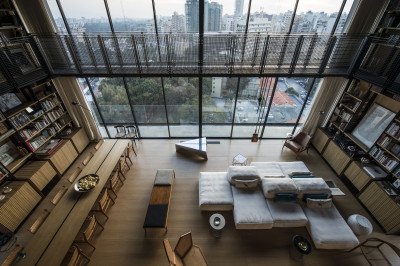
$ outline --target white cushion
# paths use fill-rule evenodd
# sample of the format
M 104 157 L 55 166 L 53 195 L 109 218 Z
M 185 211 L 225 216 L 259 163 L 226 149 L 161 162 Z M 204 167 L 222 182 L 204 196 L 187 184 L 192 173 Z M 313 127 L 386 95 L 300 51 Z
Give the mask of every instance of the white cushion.
M 229 183 L 236 186 L 236 180 L 252 180 L 258 184 L 260 177 L 259 173 L 256 167 L 250 166 L 230 166 L 228 167 L 227 176 Z M 243 184 L 239 184 L 239 186 L 241 185 Z
M 281 169 L 285 176 L 289 176 L 289 173 L 294 172 L 307 172 L 309 173 L 310 171 L 304 163 L 305 162 L 299 161 L 296 161 L 292 162 L 280 162 L 279 165 Z
M 329 187 L 322 178 L 295 178 L 297 179 L 292 179 L 295 183 L 298 189 L 298 198 L 302 198 L 304 194 L 327 194 L 329 198 L 331 195 L 331 191 Z
M 292 179 L 286 178 L 262 178 L 262 187 L 265 198 L 274 198 L 277 192 L 278 193 L 297 193 L 297 187 Z
M 205 211 L 218 211 L 233 210 L 233 199 L 232 195 L 231 186 L 227 180 L 227 176 L 226 172 L 200 172 L 199 177 L 199 204 L 200 210 Z
M 280 166 L 278 165 L 281 163 L 277 162 L 253 162 L 249 165 L 252 166 L 253 166 L 257 168 L 259 172 L 261 177 L 269 178 L 270 177 L 279 178 L 277 177 L 281 178 L 285 177 L 284 173 L 282 171 Z
M 254 190 L 243 190 L 232 186 L 232 190 L 234 202 L 234 206 L 233 213 L 236 229 L 268 229 L 272 228 L 273 224 L 273 219 L 269 210 L 268 206 L 262 193 L 260 189 L 258 188 Z
M 340 214 L 334 205 L 329 208 L 324 208 L 312 209 L 305 207 L 304 212 L 309 222 L 307 228 L 312 238 L 316 248 L 323 249 L 350 249 L 357 245 L 359 242 L 357 238 L 352 231 L 346 222 Z
M 332 199 L 313 199 L 307 198 L 307 208 L 330 208 L 332 205 Z
M 372 233 L 373 228 L 372 225 L 369 220 L 365 217 L 361 215 L 357 214 L 352 214 L 354 215 L 349 216 L 347 220 L 347 222 L 349 226 L 356 235 L 361 236 L 367 236 Z
M 266 199 L 267 203 L 272 216 L 274 221 L 273 227 L 297 227 L 306 226 L 308 221 L 301 206 L 297 203 L 291 202 L 276 202 L 272 199 Z

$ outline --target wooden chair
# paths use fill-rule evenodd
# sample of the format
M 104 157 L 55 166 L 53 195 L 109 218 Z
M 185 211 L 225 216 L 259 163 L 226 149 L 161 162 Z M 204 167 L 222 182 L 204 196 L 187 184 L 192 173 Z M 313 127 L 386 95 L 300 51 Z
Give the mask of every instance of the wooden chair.
M 68 179 L 69 182 L 72 183 L 74 182 L 77 177 L 78 177 L 82 170 L 80 167 L 77 167 L 75 170 Z
M 388 265 L 400 265 L 400 249 L 393 244 L 381 239 L 377 238 L 368 238 L 352 249 L 347 252 L 351 252 L 356 249 L 360 248 L 364 256 L 370 265 L 377 265 L 381 266 Z M 392 261 L 387 258 L 391 255 L 392 260 L 396 259 L 396 261 Z M 385 247 L 381 249 L 382 245 Z
M 127 162 L 127 153 L 128 155 L 129 148 L 126 148 L 123 153 L 119 161 L 119 169 L 122 174 L 124 177 L 125 179 L 124 173 L 129 170 L 130 170 L 130 167 L 128 163 Z
M 136 140 L 139 139 L 138 136 L 138 132 L 136 126 L 132 125 L 128 126 L 126 126 L 125 125 L 126 133 L 125 137 L 128 138 L 132 139 L 134 143 L 135 147 L 136 145 Z
M 88 217 L 88 218 L 85 222 L 83 229 L 81 227 L 81 232 L 79 232 L 77 237 L 74 241 L 74 243 L 86 243 L 90 245 L 94 249 L 96 249 L 95 244 L 94 246 L 93 241 L 97 233 L 100 229 L 104 231 L 104 228 L 98 221 L 95 215 L 93 215 Z
M 130 162 L 132 166 L 133 163 L 131 158 L 133 158 L 133 154 L 134 155 L 138 156 L 137 155 L 134 148 L 133 143 L 133 141 L 131 141 L 128 146 L 126 154 L 127 155 L 126 157 Z
M 116 133 L 115 138 L 124 138 L 126 134 L 125 126 L 114 126 L 116 130 Z
M 178 266 L 182 265 L 189 266 L 206 266 L 207 263 L 203 254 L 199 246 L 193 245 L 192 239 L 191 232 L 188 232 L 180 237 L 175 247 L 174 252 L 168 240 L 169 239 L 164 239 L 163 242 L 165 251 L 170 264 L 171 265 Z
M 108 210 L 111 206 L 111 204 L 114 204 L 115 202 L 110 196 L 109 192 L 107 191 L 110 189 L 106 188 L 103 194 L 97 203 L 97 209 L 92 210 L 96 212 L 101 212 L 107 219 L 109 218 L 107 214 L 106 214 Z
M 116 191 L 120 185 L 123 185 L 123 180 L 121 179 L 119 171 L 115 171 L 110 177 L 108 181 L 108 188 L 112 191 L 115 196 L 116 199 L 117 197 Z
M 82 162 L 83 165 L 86 166 L 92 158 L 94 155 L 91 151 L 90 154 L 86 156 L 86 157 Z
M 63 262 L 63 265 L 72 266 L 79 266 L 87 264 L 89 261 L 90 263 L 90 258 L 85 254 L 83 253 L 82 249 L 80 249 L 78 245 L 73 244 L 71 247 L 72 247 L 72 252 L 70 258 L 69 256 L 69 261 L 68 261 L 64 264 Z
M 307 150 L 307 154 L 308 152 L 308 146 L 311 138 L 312 137 L 307 134 L 303 132 L 301 132 L 294 137 L 295 138 L 290 139 L 286 139 L 282 147 L 282 151 L 285 146 L 296 153 L 296 159 L 299 154 L 305 150 Z

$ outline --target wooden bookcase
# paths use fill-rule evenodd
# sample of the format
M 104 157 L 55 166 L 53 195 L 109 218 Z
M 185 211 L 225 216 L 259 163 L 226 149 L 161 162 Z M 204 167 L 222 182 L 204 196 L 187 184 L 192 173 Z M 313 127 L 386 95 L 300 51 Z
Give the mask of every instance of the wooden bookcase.
M 14 173 L 29 159 L 42 147 L 67 127 L 72 125 L 72 121 L 58 96 L 53 84 L 50 79 L 24 88 L 17 92 L 13 92 L 19 99 L 23 103 L 7 111 L 2 116 L 3 118 L 0 123 L 6 128 L 5 133 L 0 136 L 0 147 L 5 144 L 12 146 L 14 150 L 17 149 L 19 155 L 10 163 L 5 166 L 9 172 Z

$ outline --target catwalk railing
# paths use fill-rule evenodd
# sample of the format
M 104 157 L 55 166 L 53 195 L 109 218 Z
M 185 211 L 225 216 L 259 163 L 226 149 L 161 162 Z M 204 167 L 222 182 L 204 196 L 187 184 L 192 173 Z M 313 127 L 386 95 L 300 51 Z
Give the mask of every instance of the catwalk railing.
M 398 90 L 400 53 L 399 39 L 381 39 L 370 36 L 358 35 L 271 35 L 255 33 L 207 34 L 201 35 L 194 33 L 163 33 L 159 34 L 139 33 L 128 34 L 119 33 L 115 34 L 85 35 L 64 35 L 60 34 L 46 35 L 33 35 L 11 40 L 0 48 L 0 65 L 4 78 L 0 74 L 0 79 L 7 80 L 10 87 L 19 87 L 46 74 L 54 76 L 135 76 L 139 77 L 154 76 L 300 76 L 314 77 L 335 76 L 350 77 L 354 76 L 365 79 L 377 85 Z
M 188 76 L 204 75 L 221 76 L 240 75 L 253 76 L 268 75 L 272 76 L 303 75 L 309 76 L 322 75 L 346 75 L 364 40 L 364 36 L 330 35 L 276 35 L 254 34 L 205 34 L 203 38 L 197 34 L 122 34 L 111 35 L 68 35 L 32 36 L 46 59 L 50 72 L 55 75 L 97 75 L 116 76 L 120 75 L 137 76 Z M 199 47 L 203 47 L 203 51 L 199 51 Z M 204 45 L 199 45 L 202 40 Z

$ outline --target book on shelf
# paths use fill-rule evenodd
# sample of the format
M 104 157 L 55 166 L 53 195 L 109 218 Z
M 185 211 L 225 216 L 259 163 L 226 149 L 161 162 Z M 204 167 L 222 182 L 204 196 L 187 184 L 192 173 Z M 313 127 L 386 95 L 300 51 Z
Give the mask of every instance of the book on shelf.
M 17 129 L 29 123 L 31 120 L 26 112 L 27 111 L 22 111 L 22 112 L 10 118 L 9 121 L 12 125 L 13 127 Z
M 53 139 L 47 144 L 43 146 L 35 152 L 38 154 L 43 155 L 48 155 L 53 153 L 64 141 L 64 139 Z

